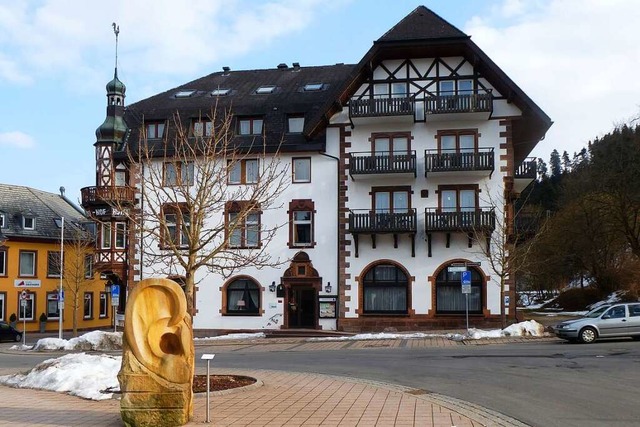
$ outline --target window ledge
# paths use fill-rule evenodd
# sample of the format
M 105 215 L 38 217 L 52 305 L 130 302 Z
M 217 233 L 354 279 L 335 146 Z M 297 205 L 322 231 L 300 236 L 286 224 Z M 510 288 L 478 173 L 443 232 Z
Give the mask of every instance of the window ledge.
M 259 317 L 262 315 L 259 313 L 223 313 L 222 316 L 242 317 Z

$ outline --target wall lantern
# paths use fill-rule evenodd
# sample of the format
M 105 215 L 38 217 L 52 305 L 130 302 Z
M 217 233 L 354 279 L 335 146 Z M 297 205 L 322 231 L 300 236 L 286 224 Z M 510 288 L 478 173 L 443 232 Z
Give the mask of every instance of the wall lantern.
M 332 290 L 332 286 L 331 286 L 330 282 L 327 282 L 326 286 L 325 287 L 325 292 L 330 294 Z
M 271 285 L 269 285 L 269 291 L 271 292 L 275 292 L 276 290 L 276 286 L 275 281 L 272 281 Z

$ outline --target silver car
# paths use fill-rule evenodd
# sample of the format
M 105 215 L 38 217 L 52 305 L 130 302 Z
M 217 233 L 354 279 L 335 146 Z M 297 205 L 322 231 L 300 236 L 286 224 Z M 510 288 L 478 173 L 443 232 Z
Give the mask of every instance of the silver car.
M 570 341 L 579 341 L 583 343 L 590 343 L 599 338 L 616 337 L 631 337 L 636 340 L 640 340 L 640 302 L 635 303 L 622 303 L 600 306 L 587 313 L 584 317 L 573 320 L 568 320 L 558 324 L 553 327 L 554 333 L 560 338 Z

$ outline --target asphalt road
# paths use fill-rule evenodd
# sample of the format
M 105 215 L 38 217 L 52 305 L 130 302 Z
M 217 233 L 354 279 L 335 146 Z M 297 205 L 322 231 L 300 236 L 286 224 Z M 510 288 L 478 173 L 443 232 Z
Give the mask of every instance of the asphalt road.
M 640 426 L 640 342 L 618 340 L 597 342 L 589 345 L 570 344 L 559 341 L 493 345 L 411 349 L 405 348 L 389 348 L 358 350 L 340 350 L 309 352 L 284 351 L 276 352 L 244 352 L 238 351 L 216 354 L 215 367 L 254 368 L 310 372 L 363 378 L 400 384 L 465 400 L 503 413 L 532 426 L 547 427 L 602 427 Z M 200 353 L 216 349 L 197 348 Z
M 196 363 L 200 363 L 200 353 L 217 353 L 213 364 L 218 368 L 268 369 L 329 374 L 368 379 L 399 384 L 461 399 L 503 413 L 535 427 L 615 427 L 640 426 L 640 342 L 628 340 L 600 341 L 589 345 L 569 344 L 562 341 L 534 341 L 525 343 L 416 348 L 381 348 L 330 350 L 309 352 L 291 350 L 287 351 L 269 351 L 268 346 L 260 351 L 250 350 L 220 351 L 220 348 L 198 346 Z M 3 342 L 0 346 L 0 368 L 27 370 L 46 358 L 57 357 L 63 353 L 48 354 L 36 353 L 8 354 L 1 351 L 13 344 Z

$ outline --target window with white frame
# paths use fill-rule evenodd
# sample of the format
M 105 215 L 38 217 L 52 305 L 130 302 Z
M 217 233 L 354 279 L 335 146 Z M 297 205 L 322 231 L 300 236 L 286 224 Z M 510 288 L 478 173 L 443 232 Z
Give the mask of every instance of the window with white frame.
M 20 251 L 19 258 L 19 277 L 36 277 L 36 260 L 37 252 L 33 251 Z
M 289 117 L 288 118 L 288 132 L 291 133 L 302 133 L 304 128 L 304 116 L 291 116 Z
M 126 223 L 122 222 L 115 222 L 115 249 L 126 249 Z
M 19 294 L 18 297 L 18 302 L 19 300 L 18 306 L 19 310 L 18 311 L 18 320 L 23 320 L 30 321 L 34 320 L 35 295 L 33 292 L 27 292 L 27 299 L 22 300 Z
M 84 295 L 83 314 L 83 318 L 86 319 L 91 319 L 93 316 L 93 293 L 91 292 L 85 292 Z
M 304 158 L 292 158 L 292 169 L 293 183 L 307 183 L 311 182 L 311 157 L 306 157 Z
M 57 291 L 53 292 L 47 292 L 46 297 L 47 297 L 46 314 L 49 319 L 59 319 L 60 314 L 59 307 L 58 292 Z
M 103 223 L 101 226 L 101 248 L 104 249 L 109 249 L 112 247 L 111 224 L 109 223 Z
M 93 278 L 94 273 L 93 268 L 94 258 L 93 260 L 93 255 L 86 255 L 84 259 L 84 274 L 86 279 L 90 279 Z
M 61 253 L 58 251 L 47 251 L 47 277 L 60 277 L 61 273 Z
M 258 182 L 259 174 L 259 163 L 258 159 L 239 159 L 235 160 L 229 160 L 227 165 L 228 171 L 228 184 L 253 184 Z
M 36 221 L 34 217 L 24 216 L 21 218 L 23 219 L 22 223 L 23 227 L 23 229 L 28 230 L 34 230 L 36 226 Z
M 108 294 L 104 292 L 100 292 L 100 308 L 99 317 L 102 318 L 106 318 L 108 315 Z
M 7 251 L 2 249 L 0 249 L 0 277 L 5 276 L 7 276 Z

